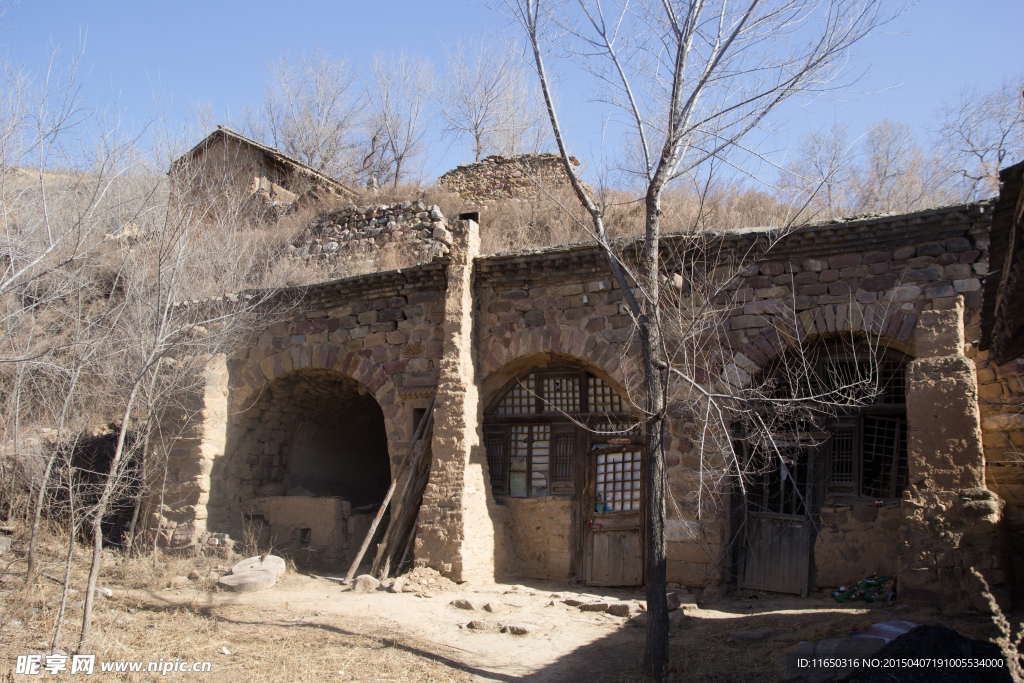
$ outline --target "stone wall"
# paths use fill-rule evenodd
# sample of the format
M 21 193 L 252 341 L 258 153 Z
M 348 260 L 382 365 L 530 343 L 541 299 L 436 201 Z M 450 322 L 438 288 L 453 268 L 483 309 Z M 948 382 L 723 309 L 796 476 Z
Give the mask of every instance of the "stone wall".
M 497 199 L 535 198 L 541 194 L 541 186 L 549 190 L 570 186 L 561 157 L 555 154 L 528 154 L 510 157 L 490 156 L 477 163 L 461 165 L 438 178 L 438 186 L 457 193 L 464 199 L 474 201 Z M 578 160 L 570 156 L 573 166 L 579 166 Z
M 215 465 L 208 509 L 219 530 L 238 534 L 250 499 L 256 497 L 258 488 L 280 482 L 294 433 L 289 421 L 298 420 L 304 404 L 292 391 L 279 391 L 297 378 L 318 378 L 327 384 L 348 382 L 375 401 L 383 413 L 389 458 L 394 467 L 408 451 L 415 410 L 424 408 L 438 381 L 443 338 L 445 262 L 437 261 L 403 271 L 352 278 L 301 290 L 303 298 L 291 304 L 291 315 L 268 325 L 228 360 L 231 388 L 223 457 Z M 339 429 L 358 427 L 340 423 Z
M 899 567 L 898 562 L 900 541 L 901 511 L 900 501 L 888 501 L 878 507 L 873 500 L 848 504 L 822 505 L 820 523 L 814 549 L 814 561 L 816 569 L 816 585 L 826 587 L 848 585 L 861 578 L 873 575 L 896 575 Z
M 287 251 L 291 257 L 330 263 L 364 260 L 374 261 L 389 251 L 404 251 L 413 256 L 417 262 L 425 262 L 446 254 L 452 242 L 451 234 L 447 229 L 447 221 L 437 205 L 427 205 L 421 201 L 406 201 L 397 203 L 366 206 L 351 206 L 314 218 Z
M 556 580 L 581 576 L 571 501 L 551 499 L 494 501 L 480 432 L 484 407 L 517 371 L 536 365 L 568 362 L 585 367 L 628 398 L 638 386 L 636 332 L 599 248 L 580 245 L 477 258 L 476 224 L 468 220 L 452 223 L 450 254 L 414 268 L 327 283 L 284 293 L 296 298 L 288 316 L 275 319 L 208 378 L 209 424 L 192 438 L 182 461 L 181 492 L 208 490 L 209 525 L 232 531 L 259 487 L 274 483 L 285 443 L 281 383 L 315 375 L 345 377 L 381 406 L 392 464 L 407 452 L 415 414 L 438 388 L 431 475 L 417 528 L 416 560 L 459 580 L 512 574 Z M 907 598 L 961 608 L 978 602 L 964 575 L 975 566 L 1005 598 L 1009 566 L 1002 534 L 1024 534 L 1024 517 L 1018 508 L 1024 486 L 1016 453 L 1024 438 L 1020 419 L 1021 373 L 1016 364 L 993 369 L 974 346 L 981 306 L 981 278 L 987 274 L 987 204 L 974 204 L 898 216 L 835 222 L 771 236 L 761 229 L 719 235 L 723 274 L 738 274 L 713 301 L 725 316 L 715 332 L 724 349 L 703 369 L 702 382 L 733 392 L 748 387 L 778 356 L 819 340 L 871 338 L 910 356 L 908 406 L 910 484 L 901 501 L 824 500 L 814 556 L 819 587 L 848 584 L 874 572 L 897 573 Z M 731 582 L 730 484 L 724 463 L 703 458 L 697 445 L 704 426 L 691 415 L 672 413 L 665 428 L 671 517 L 667 522 L 668 581 L 696 588 Z M 666 237 L 666 264 L 678 274 L 667 282 L 673 302 L 685 309 L 699 304 L 687 286 L 693 261 L 674 261 L 681 245 Z M 761 258 L 753 265 L 728 259 L 760 250 Z M 187 499 L 199 524 L 204 498 Z
M 998 494 L 1006 505 L 1003 514 L 1003 531 L 1005 535 L 1004 571 L 1017 606 L 1024 600 L 1024 363 L 1021 359 L 996 367 L 989 359 L 989 352 L 976 352 L 975 361 L 979 384 L 979 405 L 982 423 L 982 436 L 985 453 L 987 487 Z

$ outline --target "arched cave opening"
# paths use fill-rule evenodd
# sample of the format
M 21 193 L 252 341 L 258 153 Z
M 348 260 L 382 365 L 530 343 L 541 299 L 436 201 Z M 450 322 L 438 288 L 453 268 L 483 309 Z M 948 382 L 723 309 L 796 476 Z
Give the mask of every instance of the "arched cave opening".
M 281 440 L 277 446 L 279 467 L 270 468 L 268 483 L 281 483 L 287 495 L 313 495 L 317 497 L 339 497 L 349 501 L 353 510 L 380 504 L 390 484 L 391 472 L 384 415 L 380 407 L 363 385 L 347 377 L 327 371 L 299 371 L 274 383 L 264 400 L 268 403 L 261 412 L 265 427 L 270 427 L 270 440 Z

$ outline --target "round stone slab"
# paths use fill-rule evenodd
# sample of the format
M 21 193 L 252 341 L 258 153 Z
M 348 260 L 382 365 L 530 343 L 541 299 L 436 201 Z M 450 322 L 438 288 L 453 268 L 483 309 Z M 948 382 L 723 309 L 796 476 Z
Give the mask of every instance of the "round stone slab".
M 231 574 L 237 574 L 257 570 L 268 571 L 274 574 L 275 578 L 279 578 L 284 575 L 286 568 L 286 563 L 284 559 L 278 556 L 270 555 L 265 556 L 256 556 L 241 561 L 232 567 Z
M 244 572 L 227 575 L 220 578 L 218 585 L 228 590 L 236 592 L 249 592 L 261 590 L 272 587 L 276 582 L 277 577 L 273 572 L 264 570 L 253 570 Z

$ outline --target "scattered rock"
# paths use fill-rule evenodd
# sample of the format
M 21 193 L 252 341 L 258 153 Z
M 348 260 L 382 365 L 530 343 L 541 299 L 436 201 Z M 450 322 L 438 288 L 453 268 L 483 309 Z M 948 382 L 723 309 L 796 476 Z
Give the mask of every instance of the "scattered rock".
M 609 605 L 606 611 L 609 614 L 621 617 L 628 617 L 634 609 L 636 607 L 629 603 L 617 603 Z
M 748 643 L 758 643 L 766 640 L 777 633 L 776 629 L 760 629 L 762 630 L 741 631 L 733 632 L 730 634 L 733 639 L 739 642 Z
M 108 588 L 102 587 L 97 587 L 95 590 L 95 596 L 98 597 L 109 598 L 113 598 L 114 594 L 112 590 Z
M 265 570 L 253 570 L 248 572 L 234 573 L 221 577 L 218 582 L 219 586 L 227 590 L 237 592 L 249 592 L 261 590 L 272 587 L 276 582 L 277 576 L 274 572 Z
M 279 556 L 271 555 L 257 556 L 248 558 L 234 565 L 231 569 L 231 573 L 235 574 L 252 571 L 268 571 L 274 574 L 276 579 L 282 577 L 286 571 L 287 566 L 285 560 Z
M 467 623 L 468 628 L 473 630 L 489 632 L 496 632 L 502 629 L 504 625 L 486 620 L 473 620 Z
M 706 600 L 716 600 L 721 599 L 727 596 L 729 591 L 728 585 L 722 584 L 710 586 L 703 589 L 703 598 Z
M 440 226 L 433 229 L 432 234 L 432 238 L 447 245 L 451 245 L 453 242 L 453 236 L 450 231 L 443 227 Z
M 670 631 L 679 629 L 686 623 L 687 617 L 684 610 L 677 610 L 669 614 L 669 625 Z
M 177 576 L 170 579 L 169 587 L 173 589 L 183 588 L 192 584 L 189 578 L 184 576 Z
M 571 607 L 576 607 L 584 604 L 582 600 L 577 599 L 573 598 L 570 598 L 563 601 L 563 603 Z
M 672 592 L 666 594 L 668 606 L 668 611 L 671 612 L 677 610 L 681 605 L 681 601 L 679 596 Z
M 609 605 L 605 602 L 591 602 L 593 603 L 579 604 L 579 610 L 584 611 L 604 612 L 608 610 Z
M 188 575 L 188 579 L 192 581 L 199 581 L 204 579 L 204 575 L 203 575 L 196 569 L 192 569 Z
M 488 603 L 484 604 L 483 609 L 490 613 L 498 613 L 502 612 L 504 608 L 501 604 L 493 603 Z
M 401 593 L 405 587 L 406 581 L 405 577 L 396 577 L 388 589 L 392 593 Z
M 377 590 L 377 589 L 381 583 L 374 577 L 367 574 L 356 577 L 353 587 L 353 592 L 362 593 L 371 593 Z
M 450 604 L 454 607 L 465 610 L 476 610 L 477 608 L 470 600 L 462 598 L 462 599 L 453 600 Z
M 502 630 L 503 633 L 507 633 L 519 636 L 528 634 L 535 630 L 535 626 L 524 624 L 510 624 L 505 626 Z

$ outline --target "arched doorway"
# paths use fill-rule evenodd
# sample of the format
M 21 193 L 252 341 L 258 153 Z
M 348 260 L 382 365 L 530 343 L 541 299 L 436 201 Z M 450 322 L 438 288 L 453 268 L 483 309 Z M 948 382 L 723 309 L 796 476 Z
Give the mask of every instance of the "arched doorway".
M 304 369 L 278 379 L 268 386 L 254 405 L 244 412 L 246 430 L 235 450 L 235 464 L 244 479 L 248 473 L 255 496 L 244 509 L 249 521 L 262 527 L 264 540 L 280 548 L 302 549 L 325 561 L 342 561 L 348 558 L 365 535 L 369 522 L 383 500 L 390 483 L 391 469 L 385 418 L 378 403 L 362 384 L 342 374 L 322 369 Z
M 643 574 L 643 487 L 642 436 L 628 402 L 603 378 L 581 365 L 566 362 L 529 366 L 516 373 L 495 395 L 484 410 L 484 434 L 490 482 L 496 500 L 512 509 L 512 536 L 527 577 L 558 579 L 573 575 L 593 585 L 641 585 Z
M 744 485 L 736 499 L 742 531 L 738 545 L 739 588 L 806 594 L 815 579 L 815 546 L 823 507 L 830 511 L 896 507 L 908 480 L 905 355 L 865 342 L 855 344 L 833 345 L 821 343 L 803 350 L 799 358 L 783 357 L 765 370 L 766 399 L 755 420 L 748 418 L 734 425 L 735 445 Z

